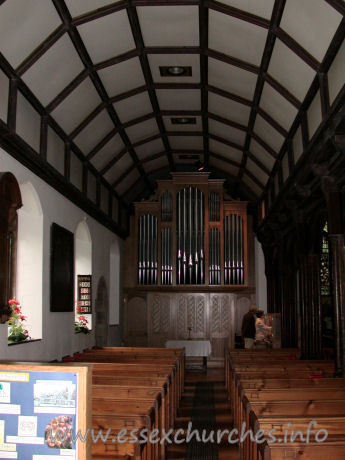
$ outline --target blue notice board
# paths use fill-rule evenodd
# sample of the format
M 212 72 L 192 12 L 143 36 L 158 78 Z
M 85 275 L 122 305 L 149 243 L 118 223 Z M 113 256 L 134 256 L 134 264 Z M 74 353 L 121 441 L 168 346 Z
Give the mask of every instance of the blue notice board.
M 66 457 L 70 460 L 78 458 L 76 444 L 73 439 L 78 430 L 77 422 L 78 404 L 78 374 L 73 372 L 25 371 L 4 368 L 0 366 L 0 459 L 39 460 L 54 460 Z

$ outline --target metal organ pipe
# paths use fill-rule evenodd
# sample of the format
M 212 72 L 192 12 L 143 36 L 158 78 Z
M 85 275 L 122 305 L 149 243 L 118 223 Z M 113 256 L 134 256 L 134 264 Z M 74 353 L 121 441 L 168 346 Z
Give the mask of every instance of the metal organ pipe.
M 151 284 L 157 284 L 158 256 L 157 246 L 158 228 L 158 222 L 157 217 L 148 214 L 140 217 L 139 220 L 139 237 L 138 260 L 138 281 L 140 285 Z
M 232 214 L 225 217 L 224 225 L 225 259 L 225 271 L 224 276 L 225 284 L 236 284 L 234 285 L 244 284 L 244 267 L 243 244 L 243 223 L 242 216 L 236 214 Z
M 177 221 L 177 284 L 199 284 L 204 282 L 204 270 L 203 239 L 204 228 L 203 213 L 203 195 L 201 191 L 195 188 L 189 187 L 179 191 L 177 199 L 178 206 Z

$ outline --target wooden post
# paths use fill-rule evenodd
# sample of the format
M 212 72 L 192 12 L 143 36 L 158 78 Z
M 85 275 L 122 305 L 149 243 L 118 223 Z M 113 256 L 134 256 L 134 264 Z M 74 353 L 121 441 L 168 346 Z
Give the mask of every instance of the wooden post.
M 334 234 L 329 236 L 330 249 L 332 264 L 332 284 L 334 308 L 335 340 L 335 351 L 336 355 L 335 360 L 335 374 L 340 377 L 345 377 L 345 352 L 344 348 L 345 330 L 344 324 L 345 306 L 345 267 L 344 244 L 344 234 Z

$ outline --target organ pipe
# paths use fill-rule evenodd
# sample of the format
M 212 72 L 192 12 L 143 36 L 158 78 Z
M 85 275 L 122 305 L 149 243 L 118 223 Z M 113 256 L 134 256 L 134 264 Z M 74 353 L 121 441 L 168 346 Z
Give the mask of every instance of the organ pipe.
M 177 218 L 177 264 L 178 268 L 177 273 L 177 284 L 204 284 L 204 222 L 203 205 L 204 207 L 203 193 L 196 188 L 189 187 L 182 190 L 178 193 L 177 203 L 178 207 Z
M 139 236 L 138 259 L 138 283 L 142 285 L 153 285 L 157 284 L 158 256 L 157 246 L 158 228 L 158 218 L 150 214 L 146 214 L 139 218 Z
M 224 267 L 225 271 L 224 276 L 225 284 L 236 285 L 244 284 L 244 280 L 243 237 L 243 221 L 242 216 L 235 214 L 230 214 L 224 218 L 224 244 L 225 248 L 224 252 L 225 256 Z
M 172 263 L 171 250 L 172 246 L 171 237 L 171 228 L 164 228 L 161 232 L 161 242 L 162 248 L 161 246 L 162 255 L 161 278 L 161 285 L 172 285 Z

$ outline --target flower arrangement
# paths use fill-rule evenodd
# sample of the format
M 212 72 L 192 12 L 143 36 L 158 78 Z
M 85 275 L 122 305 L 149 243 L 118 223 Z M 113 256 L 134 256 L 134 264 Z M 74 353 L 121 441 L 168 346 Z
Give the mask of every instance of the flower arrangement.
M 30 338 L 28 330 L 24 327 L 24 322 L 27 318 L 22 314 L 21 309 L 20 302 L 13 298 L 8 301 L 9 307 L 11 311 L 11 315 L 9 319 L 8 337 L 8 341 L 13 342 L 19 342 L 24 341 Z
M 75 322 L 75 332 L 77 333 L 81 332 L 85 334 L 89 333 L 91 331 L 90 330 L 87 325 L 88 321 L 85 316 L 79 314 L 84 312 L 84 309 L 79 301 L 76 301 L 76 311 L 79 316 L 77 318 Z

